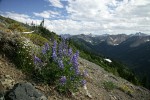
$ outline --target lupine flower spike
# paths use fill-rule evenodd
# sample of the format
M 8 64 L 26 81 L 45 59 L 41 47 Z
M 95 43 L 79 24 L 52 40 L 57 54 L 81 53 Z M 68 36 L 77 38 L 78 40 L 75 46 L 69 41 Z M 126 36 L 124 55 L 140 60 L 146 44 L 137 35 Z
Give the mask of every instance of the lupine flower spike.
M 68 51 L 68 56 L 71 57 L 72 53 L 72 49 L 70 47 Z
M 34 63 L 37 64 L 41 64 L 42 63 L 41 59 L 36 56 L 34 56 Z
M 82 86 L 85 86 L 86 82 L 86 80 L 82 80 L 81 82 Z
M 57 49 L 56 51 L 57 42 L 55 40 L 52 48 L 52 57 L 55 62 L 57 59 L 57 53 L 56 55 Z
M 66 76 L 62 76 L 60 80 L 60 82 L 63 86 L 65 84 L 67 79 L 66 80 Z
M 75 71 L 76 75 L 80 74 L 79 73 L 79 70 L 78 65 L 79 67 L 78 61 L 78 57 L 79 53 L 78 52 L 74 54 L 72 58 L 72 61 L 73 67 Z
M 50 47 L 48 43 L 45 43 L 45 49 L 47 52 L 50 48 Z
M 59 67 L 63 69 L 64 67 L 63 61 L 61 60 L 59 60 L 58 63 Z

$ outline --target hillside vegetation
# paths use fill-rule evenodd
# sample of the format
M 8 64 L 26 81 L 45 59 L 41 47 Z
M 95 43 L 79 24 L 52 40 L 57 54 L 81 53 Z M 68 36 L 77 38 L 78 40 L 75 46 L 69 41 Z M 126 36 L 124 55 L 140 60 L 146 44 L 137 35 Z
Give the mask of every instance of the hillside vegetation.
M 90 85 L 94 86 L 93 88 L 99 87 L 95 90 L 100 91 L 99 88 L 107 94 L 106 89 L 108 92 L 116 89 L 123 92 L 118 92 L 119 94 L 123 93 L 128 96 L 121 97 L 125 98 L 125 97 L 129 98 L 134 97 L 134 99 L 138 98 L 139 95 L 144 95 L 145 100 L 148 98 L 149 91 L 141 89 L 141 92 L 138 92 L 136 86 L 130 89 L 131 82 L 129 86 L 125 85 L 126 81 L 122 79 L 118 80 L 114 77 L 115 82 L 107 80 L 113 79 L 114 75 L 108 75 L 105 73 L 111 72 L 115 75 L 119 77 L 120 76 L 126 79 L 135 84 L 140 84 L 140 82 L 129 69 L 127 69 L 121 64 L 115 61 L 110 62 L 106 61 L 103 57 L 95 54 L 86 50 L 85 48 L 81 48 L 80 43 L 76 43 L 71 40 L 67 40 L 59 36 L 55 33 L 50 31 L 43 27 L 43 24 L 36 26 L 32 25 L 32 26 L 18 22 L 8 18 L 1 17 L 0 18 L 0 28 L 2 29 L 0 32 L 0 55 L 5 58 L 6 56 L 16 67 L 16 68 L 20 70 L 37 84 L 37 83 L 52 86 L 54 90 L 55 90 L 62 95 L 69 97 L 73 96 L 76 91 L 79 96 L 78 91 L 82 92 L 83 87 L 86 91 L 87 98 L 92 98 L 91 94 L 88 93 L 87 88 L 88 84 L 91 89 Z M 98 75 L 102 74 L 103 77 L 98 79 Z M 92 93 L 95 99 L 100 95 L 95 95 Z M 95 70 L 98 69 L 98 71 L 93 74 L 93 70 Z M 105 72 L 100 66 L 106 70 L 109 72 Z M 26 32 L 35 31 L 31 33 L 22 33 Z M 142 90 L 146 94 L 141 94 Z M 109 99 L 110 95 L 107 97 L 103 97 Z M 108 79 L 105 80 L 105 77 L 108 77 Z M 92 63 L 98 64 L 98 66 Z M 92 88 L 91 91 L 95 91 Z M 131 90 L 136 90 L 134 91 Z

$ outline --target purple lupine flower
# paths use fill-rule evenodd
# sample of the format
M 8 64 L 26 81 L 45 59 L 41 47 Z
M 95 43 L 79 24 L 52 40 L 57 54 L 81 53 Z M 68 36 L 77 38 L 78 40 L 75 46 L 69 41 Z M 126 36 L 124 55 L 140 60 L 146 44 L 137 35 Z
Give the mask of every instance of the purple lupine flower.
M 63 86 L 65 84 L 67 79 L 66 80 L 66 76 L 62 76 L 60 79 L 60 82 Z
M 66 57 L 67 53 L 67 51 L 64 47 L 63 51 L 63 55 L 65 55 Z
M 62 38 L 62 43 L 63 55 L 65 55 L 66 56 L 68 52 L 67 51 L 68 46 L 67 45 L 65 39 L 66 38 Z
M 66 43 L 65 38 L 62 38 L 63 43 L 62 41 L 63 45 L 63 49 L 65 47 Z
M 57 56 L 56 52 L 57 50 L 56 49 L 57 43 L 58 42 L 54 41 L 52 49 L 52 57 L 55 62 L 57 60 Z
M 63 61 L 62 60 L 58 60 L 58 63 L 59 67 L 63 69 L 64 67 Z
M 77 67 L 75 70 L 76 75 L 79 75 L 80 73 L 79 69 Z
M 45 45 L 42 49 L 42 53 L 45 54 L 46 54 L 47 50 L 46 51 Z
M 42 53 L 45 54 L 46 54 L 46 50 L 44 46 L 42 49 Z
M 57 60 L 57 56 L 55 51 L 53 51 L 52 56 L 53 60 L 56 61 Z
M 56 39 L 53 44 L 53 48 L 56 48 L 57 44 L 57 43 Z
M 46 54 L 46 53 L 49 49 L 50 48 L 48 43 L 45 43 L 44 47 L 42 49 L 42 53 L 45 54 Z
M 75 71 L 76 75 L 80 74 L 79 73 L 79 70 L 78 65 L 79 67 L 78 61 L 78 57 L 76 53 L 75 53 L 72 58 L 72 61 L 73 67 Z
M 46 51 L 49 50 L 50 47 L 48 43 L 45 43 L 45 49 Z
M 72 48 L 69 48 L 68 52 L 68 56 L 71 56 L 72 54 Z
M 83 86 L 88 82 L 85 80 L 81 80 L 82 87 Z
M 78 59 L 79 56 L 79 51 L 76 51 L 76 55 Z
M 37 64 L 39 63 L 40 65 L 42 63 L 41 59 L 36 56 L 34 56 L 34 63 Z
M 72 58 L 73 68 L 74 66 L 74 68 L 79 66 L 78 62 L 78 58 L 76 54 L 74 54 Z

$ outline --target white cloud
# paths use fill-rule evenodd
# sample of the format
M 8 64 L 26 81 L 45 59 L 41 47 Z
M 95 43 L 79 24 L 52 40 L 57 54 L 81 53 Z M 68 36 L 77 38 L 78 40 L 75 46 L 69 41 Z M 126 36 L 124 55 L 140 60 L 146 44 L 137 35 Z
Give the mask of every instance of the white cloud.
M 107 31 L 103 28 L 105 27 L 102 27 L 102 24 L 94 22 L 89 22 L 79 21 L 81 22 L 71 20 L 67 19 L 69 20 L 51 20 L 51 21 L 49 20 L 45 20 L 45 26 L 49 29 L 57 33 L 62 34 L 68 33 L 75 34 L 83 33 L 87 34 L 92 33 L 97 33 L 97 29 L 98 30 L 102 32 L 103 32 Z
M 91 27 L 87 28 L 88 25 L 84 26 L 81 26 L 83 30 L 85 28 L 83 27 L 86 27 L 87 29 L 84 30 L 86 32 L 90 28 L 92 31 L 94 28 L 94 32 L 97 34 L 100 34 L 104 32 L 116 34 L 119 33 L 132 33 L 137 31 L 141 31 L 146 33 L 150 33 L 150 29 L 148 28 L 150 25 L 150 20 L 148 20 L 150 17 L 150 1 L 148 0 L 68 0 L 69 4 L 66 8 L 68 12 L 70 15 L 70 19 L 73 20 L 78 20 L 80 23 L 80 21 L 84 23 L 92 22 L 94 23 L 89 23 L 93 27 Z
M 48 0 L 51 4 L 51 6 L 58 7 L 59 8 L 63 8 L 63 5 L 60 0 Z
M 132 0 L 134 6 L 135 5 L 137 6 L 142 5 L 146 5 L 150 3 L 150 1 L 148 0 Z
M 44 11 L 40 13 L 33 12 L 35 13 L 32 13 L 36 16 L 46 18 L 56 17 L 56 16 L 60 14 L 57 12 L 52 11 L 48 10 L 49 11 Z
M 107 8 L 106 4 L 111 1 L 109 0 L 69 0 L 69 4 L 67 8 L 67 11 L 71 14 L 71 18 L 73 19 L 84 20 L 95 20 L 95 19 L 97 20 L 99 16 L 106 18 L 104 17 L 109 17 Z
M 2 13 L 1 11 L 1 15 L 7 17 L 8 17 L 20 22 L 27 23 L 31 24 L 33 22 L 37 24 L 40 24 L 41 20 L 33 19 L 28 15 L 16 13 L 14 12 L 10 12 Z

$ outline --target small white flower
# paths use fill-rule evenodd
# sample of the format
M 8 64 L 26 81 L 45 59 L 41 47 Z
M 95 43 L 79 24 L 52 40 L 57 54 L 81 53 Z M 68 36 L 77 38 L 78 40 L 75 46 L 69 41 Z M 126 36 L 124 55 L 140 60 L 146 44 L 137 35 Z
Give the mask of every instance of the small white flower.
M 25 46 L 21 47 L 24 49 L 25 49 Z

